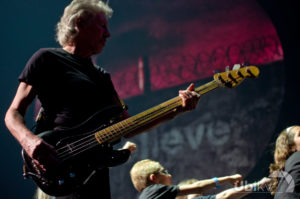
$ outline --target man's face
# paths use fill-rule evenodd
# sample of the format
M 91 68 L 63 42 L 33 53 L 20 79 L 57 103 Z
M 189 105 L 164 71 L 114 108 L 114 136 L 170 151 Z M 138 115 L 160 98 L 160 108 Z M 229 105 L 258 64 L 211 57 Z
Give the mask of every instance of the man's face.
M 170 185 L 172 185 L 172 175 L 167 172 L 167 170 L 163 169 L 162 172 L 160 172 L 156 174 L 159 184 Z
M 85 23 L 78 27 L 79 31 L 78 44 L 82 46 L 86 49 L 92 52 L 92 54 L 97 54 L 101 52 L 105 45 L 106 41 L 106 39 L 110 37 L 110 33 L 108 29 L 108 23 L 104 13 L 98 13 L 98 14 L 86 23 Z

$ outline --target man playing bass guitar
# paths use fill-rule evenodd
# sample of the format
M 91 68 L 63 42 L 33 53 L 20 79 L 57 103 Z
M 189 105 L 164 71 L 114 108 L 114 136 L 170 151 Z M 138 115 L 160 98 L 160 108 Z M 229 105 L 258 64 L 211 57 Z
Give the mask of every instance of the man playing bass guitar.
M 118 97 L 108 73 L 102 68 L 93 64 L 91 56 L 102 52 L 106 41 L 110 36 L 107 19 L 112 15 L 112 9 L 106 4 L 99 0 L 73 0 L 65 9 L 63 15 L 57 25 L 57 40 L 62 48 L 43 48 L 38 50 L 29 60 L 19 78 L 20 83 L 15 96 L 6 114 L 5 119 L 6 126 L 22 147 L 26 157 L 32 165 L 32 169 L 37 173 L 31 174 L 37 181 L 41 180 L 40 186 L 51 184 L 57 184 L 58 188 L 71 179 L 64 179 L 63 175 L 59 176 L 57 180 L 48 180 L 41 174 L 52 171 L 46 176 L 50 177 L 54 173 L 51 168 L 67 169 L 69 178 L 77 178 L 79 168 L 74 168 L 76 164 L 84 164 L 80 161 L 67 159 L 68 164 L 62 164 L 63 158 L 70 154 L 75 155 L 74 151 L 80 150 L 74 146 L 80 140 L 84 140 L 80 147 L 92 146 L 86 139 L 92 138 L 90 134 L 94 132 L 92 128 L 98 128 L 99 126 L 88 127 L 85 121 L 89 120 L 93 124 L 98 120 L 90 117 L 100 110 L 100 116 L 102 120 L 110 120 L 110 112 L 120 112 L 122 116 L 121 120 L 129 117 Z M 60 198 L 110 198 L 109 177 L 108 169 L 103 166 L 99 169 L 95 168 L 90 174 L 82 178 L 81 186 L 76 187 L 69 193 L 62 188 L 58 193 L 52 193 Z M 179 91 L 179 95 L 182 100 L 182 106 L 173 110 L 154 120 L 149 121 L 146 125 L 139 126 L 122 137 L 131 137 L 150 129 L 162 122 L 172 118 L 180 113 L 195 109 L 201 96 L 194 91 L 194 85 L 192 84 L 185 90 Z M 52 133 L 38 135 L 32 132 L 25 124 L 24 117 L 28 108 L 35 98 L 39 99 L 44 110 L 48 129 Z M 106 144 L 103 155 L 109 156 L 110 146 Z M 83 160 L 95 154 L 86 150 L 84 154 Z M 61 143 L 65 142 L 65 136 L 72 141 L 62 146 Z M 87 136 L 81 137 L 80 131 L 84 131 Z M 100 142 L 104 137 L 98 136 L 96 141 Z M 93 162 L 86 167 L 93 168 Z M 81 138 L 76 140 L 76 135 Z M 112 111 L 110 111 L 110 107 L 114 107 Z

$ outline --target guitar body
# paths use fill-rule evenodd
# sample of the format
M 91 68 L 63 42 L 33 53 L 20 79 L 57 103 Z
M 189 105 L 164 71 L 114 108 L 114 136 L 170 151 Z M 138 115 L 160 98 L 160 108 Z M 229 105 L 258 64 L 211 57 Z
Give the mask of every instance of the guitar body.
M 94 133 L 120 120 L 122 109 L 119 107 L 110 107 L 98 112 L 83 123 L 71 129 L 63 131 L 47 131 L 40 134 L 39 135 L 43 140 L 56 148 L 60 162 L 56 167 L 47 169 L 46 172 L 41 171 L 35 164 L 31 158 L 23 151 L 22 152 L 24 163 L 24 176 L 30 176 L 41 190 L 50 195 L 57 196 L 62 196 L 70 194 L 86 183 L 96 170 L 119 165 L 127 161 L 130 155 L 129 150 L 114 150 L 110 145 L 114 143 L 98 143 L 94 135 Z

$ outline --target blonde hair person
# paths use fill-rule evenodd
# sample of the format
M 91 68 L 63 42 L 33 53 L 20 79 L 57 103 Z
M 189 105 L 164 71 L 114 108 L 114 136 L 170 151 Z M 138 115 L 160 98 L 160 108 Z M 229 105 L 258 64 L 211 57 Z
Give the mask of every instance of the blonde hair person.
M 276 143 L 274 154 L 274 163 L 270 164 L 270 174 L 272 177 L 270 188 L 271 193 L 277 199 L 284 197 L 289 198 L 299 198 L 300 196 L 300 152 L 300 126 L 290 126 L 282 131 L 277 138 Z
M 137 191 L 141 192 L 139 199 L 154 199 L 165 198 L 174 199 L 178 196 L 185 196 L 191 194 L 201 194 L 206 191 L 217 187 L 222 184 L 226 183 L 237 184 L 241 182 L 242 176 L 238 174 L 228 176 L 209 179 L 197 181 L 191 184 L 185 185 L 172 185 L 172 176 L 159 162 L 147 159 L 136 162 L 130 171 L 131 180 L 134 186 Z M 216 198 L 216 196 L 208 196 L 212 199 Z

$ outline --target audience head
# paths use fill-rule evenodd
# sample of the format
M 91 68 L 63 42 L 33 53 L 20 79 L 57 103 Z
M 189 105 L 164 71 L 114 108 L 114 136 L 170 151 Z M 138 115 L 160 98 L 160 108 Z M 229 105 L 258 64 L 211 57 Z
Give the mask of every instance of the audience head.
M 149 159 L 145 159 L 134 164 L 134 165 L 130 171 L 130 174 L 132 182 L 135 188 L 140 192 L 147 187 L 153 184 L 157 184 L 172 185 L 172 177 L 162 165 L 158 162 Z

